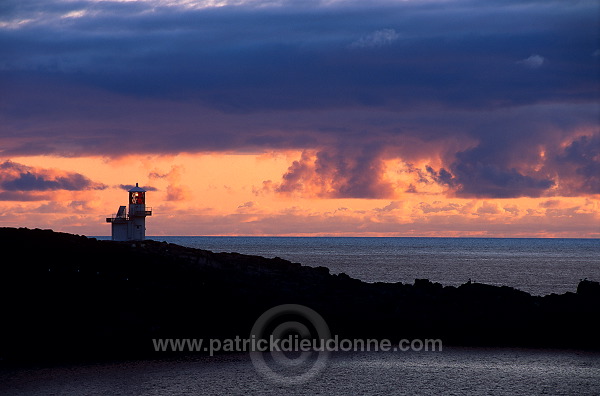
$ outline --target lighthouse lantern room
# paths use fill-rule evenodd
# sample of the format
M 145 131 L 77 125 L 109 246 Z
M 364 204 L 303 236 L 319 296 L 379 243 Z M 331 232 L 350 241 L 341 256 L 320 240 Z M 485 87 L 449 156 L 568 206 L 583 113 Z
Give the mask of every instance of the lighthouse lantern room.
M 112 240 L 117 241 L 145 240 L 145 218 L 152 215 L 152 209 L 145 206 L 145 193 L 147 191 L 137 185 L 129 190 L 129 206 L 127 215 L 126 213 L 126 206 L 120 206 L 117 214 L 106 219 L 107 222 L 112 224 Z

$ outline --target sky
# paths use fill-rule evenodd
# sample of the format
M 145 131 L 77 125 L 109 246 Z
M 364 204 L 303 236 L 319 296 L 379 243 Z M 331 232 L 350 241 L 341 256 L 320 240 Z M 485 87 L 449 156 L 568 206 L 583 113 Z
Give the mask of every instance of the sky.
M 0 227 L 46 228 L 85 235 L 111 235 L 105 219 L 127 202 L 127 190 L 136 183 L 147 189 L 147 202 L 154 214 L 147 219 L 147 235 L 416 236 L 465 237 L 600 237 L 600 4 L 595 0 L 403 0 L 3 0 L 0 4 Z

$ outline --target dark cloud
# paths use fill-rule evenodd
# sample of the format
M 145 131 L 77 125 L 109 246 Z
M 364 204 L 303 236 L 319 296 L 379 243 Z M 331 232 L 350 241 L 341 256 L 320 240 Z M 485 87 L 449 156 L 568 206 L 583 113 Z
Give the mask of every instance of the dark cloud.
M 35 175 L 30 172 L 22 173 L 16 178 L 11 180 L 5 180 L 0 184 L 0 188 L 9 191 L 34 191 L 57 190 L 79 190 L 86 189 L 89 185 L 89 180 L 82 175 L 78 174 L 72 175 L 68 177 L 57 177 L 53 180 L 49 180 L 42 176 Z
M 528 107 L 514 111 L 488 113 L 488 120 L 481 119 L 468 126 L 470 134 L 478 143 L 466 149 L 460 149 L 446 157 L 446 166 L 436 170 L 430 167 L 426 169 L 432 180 L 448 187 L 451 192 L 460 197 L 498 198 L 533 197 L 563 195 L 593 194 L 597 184 L 597 177 L 600 161 L 598 153 L 600 131 L 593 121 L 598 115 L 598 106 L 566 106 L 549 105 L 537 107 Z M 582 130 L 588 130 L 585 136 L 576 136 Z
M 524 175 L 516 169 L 507 167 L 506 164 L 496 164 L 486 161 L 486 156 L 478 146 L 477 148 L 458 153 L 456 162 L 452 163 L 450 172 L 443 168 L 436 172 L 431 168 L 427 169 L 437 183 L 449 186 L 457 196 L 468 197 L 511 198 L 522 197 L 538 197 L 543 195 L 556 184 L 551 177 Z
M 37 192 L 32 192 L 26 191 L 28 192 L 16 191 L 0 191 L 0 201 L 40 201 L 51 200 L 52 196 L 48 194 L 41 194 Z
M 539 206 L 543 208 L 555 208 L 559 206 L 560 204 L 560 200 L 552 199 L 553 200 L 549 200 L 539 203 Z
M 294 162 L 283 176 L 282 181 L 274 190 L 280 193 L 296 193 L 327 198 L 393 198 L 395 194 L 394 186 L 383 178 L 384 167 L 381 156 L 382 148 L 375 145 L 359 147 L 340 147 L 318 151 L 313 155 L 304 151 L 301 159 Z
M 487 202 L 484 202 L 482 206 L 478 208 L 476 213 L 480 215 L 492 215 L 501 213 L 500 210 L 496 204 Z
M 418 193 L 418 192 L 415 186 L 411 183 L 405 191 L 405 193 Z
M 545 148 L 541 153 L 538 148 L 526 145 L 519 147 L 519 140 L 511 141 L 505 152 L 501 147 L 491 147 L 484 144 L 458 153 L 448 169 L 442 168 L 437 171 L 430 167 L 426 169 L 433 181 L 446 186 L 458 196 L 471 197 L 511 198 L 520 197 L 538 197 L 548 195 L 574 196 L 584 194 L 600 194 L 600 133 L 572 138 L 563 148 L 561 144 L 550 145 L 542 140 L 538 143 Z M 528 150 L 531 158 L 519 156 L 520 152 Z M 515 157 L 522 160 L 515 162 Z M 527 143 L 524 138 L 521 143 Z M 536 162 L 532 157 L 538 157 Z
M 0 156 L 9 157 L 20 155 L 91 155 L 116 156 L 133 153 L 167 153 L 213 151 L 257 152 L 274 149 L 303 149 L 309 152 L 268 188 L 282 193 L 305 192 L 324 197 L 394 198 L 396 188 L 385 180 L 383 162 L 393 157 L 408 162 L 438 157 L 444 165 L 414 170 L 421 183 L 430 180 L 446 186 L 457 196 L 508 197 L 598 193 L 597 123 L 600 57 L 589 56 L 598 51 L 598 3 L 590 0 L 575 2 L 536 1 L 370 2 L 355 1 L 326 4 L 318 1 L 282 2 L 277 8 L 251 1 L 244 6 L 197 9 L 148 2 L 5 0 L 0 6 L 0 118 Z M 8 188 L 76 188 L 86 182 L 73 176 L 63 180 L 25 171 L 7 182 Z M 167 194 L 173 200 L 183 199 L 184 193 L 174 181 Z M 418 186 L 412 184 L 407 191 L 416 192 Z
M 449 106 L 476 107 L 515 103 L 534 103 L 551 98 L 574 99 L 594 96 L 597 63 L 589 56 L 597 47 L 596 3 L 588 0 L 576 4 L 535 2 L 529 7 L 516 7 L 506 2 L 474 2 L 434 3 L 406 2 L 373 6 L 342 5 L 315 8 L 290 5 L 283 7 L 227 7 L 195 10 L 171 7 L 158 7 L 150 2 L 76 2 L 70 3 L 27 2 L 24 6 L 14 0 L 5 2 L 7 20 L 34 19 L 18 28 L 1 30 L 0 39 L 5 55 L 0 68 L 8 79 L 15 73 L 53 78 L 66 76 L 71 81 L 130 95 L 174 98 L 197 99 L 206 105 L 230 111 L 247 111 L 262 109 L 339 107 L 349 105 L 404 106 L 435 102 Z M 70 12 L 88 12 L 77 18 L 64 18 Z
M 435 213 L 446 212 L 457 211 L 461 209 L 461 205 L 454 203 L 444 203 L 440 201 L 436 201 L 431 204 L 424 202 L 420 202 L 419 206 L 423 213 L 427 214 L 428 213 Z
M 252 201 L 250 201 L 243 203 L 244 204 L 238 206 L 238 209 L 253 208 L 256 206 L 256 203 Z
M 95 189 L 103 189 L 107 187 L 102 184 L 93 182 L 88 178 L 78 173 L 73 173 L 59 172 L 52 170 L 36 169 L 10 161 L 6 161 L 0 165 L 0 189 L 6 192 L 54 191 L 58 190 L 77 191 Z
M 460 186 L 456 192 L 458 196 L 475 197 L 509 198 L 522 197 L 538 197 L 542 195 L 549 189 L 555 185 L 554 180 L 548 178 L 525 175 L 514 169 L 506 169 L 476 161 L 475 163 L 461 163 L 455 166 L 453 170 L 456 175 L 456 183 Z
M 430 166 L 426 166 L 426 171 L 431 175 L 435 182 L 439 184 L 447 185 L 451 187 L 456 187 L 457 183 L 458 184 L 452 174 L 449 173 L 446 169 L 442 168 L 437 172 Z
M 564 181 L 563 192 L 567 195 L 592 194 L 600 194 L 600 132 L 591 136 L 580 136 L 565 146 L 563 150 L 558 152 L 554 157 L 549 160 L 548 168 L 555 171 Z

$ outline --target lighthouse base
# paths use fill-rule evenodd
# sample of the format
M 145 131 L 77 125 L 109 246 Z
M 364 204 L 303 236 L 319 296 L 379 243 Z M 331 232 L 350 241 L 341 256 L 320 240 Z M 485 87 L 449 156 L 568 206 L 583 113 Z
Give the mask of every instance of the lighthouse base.
M 113 223 L 111 231 L 113 241 L 134 241 L 145 240 L 145 222 L 139 219 L 117 218 L 107 218 L 107 222 Z

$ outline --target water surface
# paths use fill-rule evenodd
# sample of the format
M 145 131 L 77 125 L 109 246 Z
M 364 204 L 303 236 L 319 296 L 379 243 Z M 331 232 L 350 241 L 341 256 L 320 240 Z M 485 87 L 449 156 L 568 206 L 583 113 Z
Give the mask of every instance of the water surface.
M 329 267 L 332 273 L 345 273 L 352 277 L 369 282 L 394 282 L 413 283 L 415 278 L 426 278 L 444 285 L 459 285 L 469 280 L 495 285 L 508 285 L 536 295 L 555 293 L 574 292 L 580 280 L 586 278 L 600 281 L 600 239 L 480 238 L 454 238 L 334 237 L 181 237 L 148 237 L 148 238 L 218 252 L 234 252 L 271 257 L 279 257 L 306 265 Z
M 293 386 L 276 385 L 268 381 L 255 371 L 247 354 L 238 354 L 151 361 L 141 361 L 0 371 L 0 393 L 4 395 L 248 395 L 381 395 L 397 394 L 416 395 L 449 394 L 525 395 L 536 394 L 569 395 L 597 395 L 600 385 L 600 353 L 563 350 L 445 348 L 442 352 L 353 352 L 333 354 L 326 368 L 319 376 L 305 384 Z

